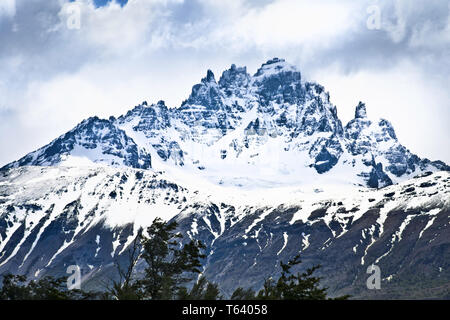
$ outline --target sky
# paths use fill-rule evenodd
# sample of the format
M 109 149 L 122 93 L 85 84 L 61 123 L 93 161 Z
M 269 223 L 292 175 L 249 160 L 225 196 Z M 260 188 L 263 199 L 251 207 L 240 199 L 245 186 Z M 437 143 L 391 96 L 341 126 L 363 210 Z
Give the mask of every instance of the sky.
M 448 0 L 366 0 L 362 1 L 344 0 L 237 0 L 233 1 L 189 0 L 0 0 L 0 166 L 15 160 L 49 142 L 72 128 L 85 118 L 96 115 L 100 117 L 119 116 L 143 101 L 153 102 L 164 100 L 169 107 L 177 107 L 188 97 L 192 87 L 211 69 L 217 78 L 232 64 L 243 66 L 252 74 L 266 61 L 274 57 L 284 58 L 302 72 L 303 79 L 325 85 L 344 125 L 353 118 L 355 106 L 361 101 L 366 103 L 369 119 L 385 118 L 393 124 L 400 142 L 418 156 L 450 163 L 450 130 L 449 126 L 450 104 L 449 76 L 450 72 L 450 9 Z

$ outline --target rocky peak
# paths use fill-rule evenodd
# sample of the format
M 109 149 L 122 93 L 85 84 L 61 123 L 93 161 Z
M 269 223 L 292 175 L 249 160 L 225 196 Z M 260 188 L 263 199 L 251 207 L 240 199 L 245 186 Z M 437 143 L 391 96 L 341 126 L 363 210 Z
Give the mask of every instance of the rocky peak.
M 266 106 L 273 102 L 280 104 L 284 103 L 293 104 L 302 104 L 304 101 L 305 92 L 301 82 L 301 73 L 297 70 L 295 66 L 286 63 L 284 59 L 273 58 L 262 65 L 253 77 L 253 81 L 257 88 L 257 92 L 260 97 L 260 102 L 262 106 Z
M 227 89 L 231 87 L 239 87 L 237 86 L 243 87 L 247 85 L 249 81 L 250 77 L 250 76 L 247 72 L 247 71 L 246 67 L 238 67 L 237 68 L 235 64 L 232 64 L 230 68 L 230 69 L 224 71 L 222 74 L 221 78 L 219 80 L 219 85 L 222 87 Z
M 355 112 L 355 119 L 362 118 L 360 119 L 364 119 L 367 118 L 367 114 L 366 105 L 360 101 L 357 106 Z
M 206 107 L 207 109 L 214 110 L 220 109 L 222 104 L 221 100 L 219 87 L 215 79 L 214 75 L 212 71 L 208 69 L 206 77 L 201 79 L 201 83 L 197 84 L 192 87 L 192 91 L 188 99 L 183 102 L 181 107 L 183 108 L 186 105 L 200 105 Z
M 280 73 L 285 72 L 294 72 L 299 74 L 300 76 L 300 72 L 296 69 L 296 67 L 288 63 L 283 59 L 276 58 L 276 57 L 272 59 L 267 61 L 267 62 L 262 64 L 261 66 L 257 71 L 254 76 L 256 78 L 263 76 L 269 76 Z
M 45 146 L 6 166 L 3 169 L 22 166 L 52 166 L 60 164 L 70 158 L 75 159 L 87 159 L 94 163 L 103 163 L 114 166 L 121 165 L 137 168 L 147 169 L 151 167 L 151 157 L 149 153 L 140 149 L 134 141 L 130 137 L 126 135 L 125 131 L 117 127 L 113 121 L 99 118 L 95 116 L 84 120 L 71 130 L 51 142 Z
M 355 109 L 355 118 L 349 121 L 345 128 L 345 136 L 349 139 L 355 140 L 359 139 L 362 132 L 367 127 L 371 126 L 372 122 L 367 118 L 367 113 L 366 106 L 363 102 L 359 102 Z
M 230 69 L 226 70 L 222 73 L 221 79 L 219 80 L 219 84 L 221 80 L 226 80 L 230 78 L 234 78 L 240 75 L 247 75 L 247 69 L 245 66 L 241 67 L 238 67 L 234 64 L 233 63 L 230 67 Z
M 216 83 L 215 77 L 213 72 L 209 69 L 208 68 L 206 77 L 201 80 L 203 84 L 204 83 Z
M 166 107 L 165 102 L 164 100 L 160 100 L 157 102 L 157 106 L 162 107 Z
M 148 105 L 145 101 L 142 103 L 118 118 L 116 124 L 119 126 L 129 123 L 132 124 L 133 130 L 145 132 L 147 136 L 152 132 L 170 127 L 170 119 L 169 110 L 164 101 L 160 100 L 155 104 Z
M 394 128 L 390 122 L 384 119 L 380 119 L 378 123 L 378 125 L 384 137 L 386 137 L 385 140 L 388 139 L 392 139 L 397 140 L 397 139 Z

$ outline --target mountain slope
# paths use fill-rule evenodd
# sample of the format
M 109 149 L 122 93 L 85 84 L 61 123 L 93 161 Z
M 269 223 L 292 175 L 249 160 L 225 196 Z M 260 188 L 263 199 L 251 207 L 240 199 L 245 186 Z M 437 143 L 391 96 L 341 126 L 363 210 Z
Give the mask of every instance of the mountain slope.
M 320 274 L 333 295 L 350 293 L 358 297 L 425 297 L 430 289 L 436 298 L 448 294 L 449 273 L 450 233 L 450 176 L 448 172 L 428 174 L 380 190 L 361 188 L 334 189 L 321 192 L 296 188 L 231 192 L 221 195 L 212 186 L 198 189 L 177 184 L 163 174 L 141 169 L 98 167 L 81 168 L 73 167 L 28 167 L 5 170 L 0 178 L 0 274 L 10 271 L 36 277 L 47 275 L 63 275 L 68 265 L 80 265 L 87 288 L 99 285 L 97 281 L 114 272 L 113 262 L 126 258 L 126 248 L 131 242 L 139 227 L 149 226 L 155 217 L 176 220 L 186 241 L 193 237 L 202 240 L 207 246 L 208 259 L 204 263 L 204 274 L 208 279 L 218 282 L 227 296 L 238 286 L 259 288 L 265 277 L 275 276 L 280 272 L 279 261 L 285 261 L 300 252 L 305 266 L 321 263 Z M 379 265 L 382 272 L 382 290 L 377 292 L 365 288 L 366 268 L 373 263 Z
M 49 144 L 29 154 L 22 158 L 3 167 L 2 169 L 33 165 L 46 166 L 58 165 L 62 162 L 69 163 L 72 161 L 87 160 L 85 163 L 103 163 L 109 165 L 120 165 L 146 169 L 151 167 L 151 157 L 146 151 L 139 148 L 133 140 L 126 135 L 124 131 L 120 129 L 108 120 L 102 120 L 97 117 L 93 117 L 83 121 L 72 130 L 56 139 Z

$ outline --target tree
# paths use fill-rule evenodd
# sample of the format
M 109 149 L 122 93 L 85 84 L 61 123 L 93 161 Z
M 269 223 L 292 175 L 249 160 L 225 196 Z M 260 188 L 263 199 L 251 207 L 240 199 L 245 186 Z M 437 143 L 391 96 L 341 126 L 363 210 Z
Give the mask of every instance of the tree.
M 241 287 L 240 287 L 235 290 L 230 298 L 232 300 L 251 300 L 255 299 L 255 291 L 251 289 L 244 289 Z
M 327 288 L 320 288 L 319 285 L 321 279 L 318 277 L 314 277 L 313 274 L 320 266 L 320 265 L 307 269 L 304 273 L 291 274 L 291 269 L 292 267 L 301 263 L 300 256 L 299 254 L 292 259 L 286 264 L 280 261 L 280 265 L 282 269 L 282 273 L 275 286 L 273 282 L 265 282 L 265 288 L 258 293 L 258 298 L 265 299 L 302 300 L 324 300 L 327 296 Z
M 201 288 L 203 298 L 212 299 L 219 296 L 217 285 L 212 284 L 201 278 L 194 286 L 190 293 L 184 286 L 194 279 L 194 275 L 200 273 L 201 259 L 207 257 L 200 252 L 206 247 L 199 241 L 193 240 L 183 245 L 181 241 L 182 235 L 174 232 L 178 226 L 175 221 L 168 223 L 157 217 L 147 229 L 147 237 L 141 228 L 129 249 L 126 269 L 116 262 L 120 280 L 112 282 L 112 287 L 108 288 L 109 294 L 115 299 L 123 300 L 140 299 L 173 299 L 197 295 Z M 143 276 L 139 279 L 133 279 L 135 266 L 141 258 L 146 264 Z
M 141 256 L 142 247 L 141 243 L 142 233 L 142 228 L 140 228 L 137 233 L 137 235 L 133 241 L 131 248 L 127 251 L 128 253 L 128 266 L 124 270 L 118 261 L 116 261 L 116 265 L 118 270 L 119 276 L 119 280 L 113 280 L 112 287 L 107 287 L 107 292 L 111 295 L 113 299 L 122 300 L 139 300 L 143 298 L 143 294 L 139 286 L 139 282 L 133 279 L 133 275 L 135 267 L 139 260 Z
M 206 257 L 199 251 L 206 247 L 199 241 L 193 240 L 182 246 L 179 240 L 183 237 L 178 233 L 174 233 L 177 226 L 177 222 L 166 223 L 157 217 L 147 230 L 148 238 L 144 236 L 141 237 L 143 248 L 142 258 L 144 259 L 147 265 L 144 278 L 140 282 L 145 298 L 152 299 L 174 299 L 182 286 L 193 280 L 193 275 L 200 273 L 200 269 L 201 265 L 200 260 Z
M 0 291 L 0 300 L 80 300 L 101 298 L 103 297 L 100 293 L 90 292 L 85 292 L 81 290 L 68 290 L 66 285 L 67 281 L 67 277 L 56 278 L 48 276 L 36 281 L 34 280 L 28 282 L 26 276 L 22 275 L 16 275 L 8 274 L 3 277 L 2 287 Z
M 231 299 L 249 299 L 272 300 L 322 300 L 327 299 L 327 288 L 320 288 L 320 282 L 321 278 L 312 276 L 313 274 L 321 265 L 314 266 L 302 273 L 292 274 L 291 269 L 292 267 L 301 263 L 300 255 L 297 255 L 286 263 L 280 262 L 282 272 L 280 277 L 276 282 L 271 278 L 266 279 L 262 288 L 255 297 L 254 293 L 251 289 L 245 290 L 241 287 L 236 289 L 232 295 Z M 346 299 L 350 296 L 342 296 L 335 299 Z
M 210 282 L 204 277 L 202 276 L 193 286 L 189 293 L 185 287 L 180 288 L 177 294 L 177 299 L 182 300 L 217 300 L 222 298 L 218 285 Z
M 30 289 L 25 285 L 26 281 L 26 277 L 21 275 L 16 275 L 8 274 L 3 277 L 2 287 L 0 291 L 0 300 L 31 300 L 32 296 Z

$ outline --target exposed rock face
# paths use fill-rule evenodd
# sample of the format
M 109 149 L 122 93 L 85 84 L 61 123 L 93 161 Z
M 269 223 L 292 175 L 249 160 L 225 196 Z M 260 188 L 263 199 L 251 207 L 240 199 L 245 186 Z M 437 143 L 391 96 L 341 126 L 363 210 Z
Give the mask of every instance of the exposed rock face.
M 219 284 L 225 294 L 229 295 L 237 286 L 260 288 L 265 278 L 279 276 L 279 261 L 286 261 L 300 252 L 304 268 L 321 263 L 319 274 L 332 295 L 350 294 L 363 298 L 448 298 L 449 283 L 450 225 L 449 214 L 450 176 L 448 172 L 428 173 L 400 184 L 380 189 L 369 189 L 362 187 L 333 194 L 325 192 L 308 193 L 295 191 L 257 190 L 229 197 L 214 190 L 196 189 L 176 183 L 163 174 L 141 169 L 105 167 L 24 167 L 3 171 L 0 176 L 0 274 L 11 272 L 25 274 L 31 278 L 47 275 L 64 276 L 67 266 L 74 264 L 80 266 L 84 278 L 83 288 L 100 288 L 101 282 L 115 274 L 114 261 L 126 261 L 127 249 L 140 227 L 149 226 L 156 216 L 176 220 L 185 242 L 194 237 L 206 243 L 208 258 L 204 260 L 204 276 Z M 367 267 L 374 263 L 381 268 L 382 291 L 366 289 Z
M 356 106 L 355 115 L 355 119 L 363 119 L 367 118 L 367 113 L 365 104 L 361 102 L 360 101 L 357 107 Z

